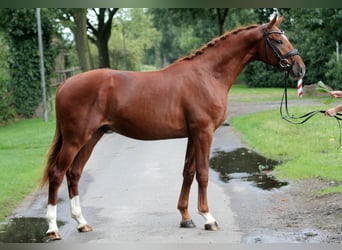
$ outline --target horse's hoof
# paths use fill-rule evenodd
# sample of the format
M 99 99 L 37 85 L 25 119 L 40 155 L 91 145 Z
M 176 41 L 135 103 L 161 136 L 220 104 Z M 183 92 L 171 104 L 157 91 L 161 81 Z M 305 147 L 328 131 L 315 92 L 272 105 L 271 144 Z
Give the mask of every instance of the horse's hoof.
M 195 228 L 196 226 L 194 222 L 190 219 L 191 220 L 181 221 L 180 223 L 180 227 L 183 228 Z
M 88 232 L 92 231 L 92 228 L 87 224 L 79 228 L 78 229 L 79 232 Z
M 57 232 L 49 232 L 47 233 L 46 234 L 46 240 L 45 238 L 46 242 L 47 242 L 59 240 L 61 240 L 61 237 L 59 233 Z
M 205 230 L 214 231 L 219 231 L 220 229 L 220 228 L 216 221 L 215 222 L 209 223 L 204 225 Z

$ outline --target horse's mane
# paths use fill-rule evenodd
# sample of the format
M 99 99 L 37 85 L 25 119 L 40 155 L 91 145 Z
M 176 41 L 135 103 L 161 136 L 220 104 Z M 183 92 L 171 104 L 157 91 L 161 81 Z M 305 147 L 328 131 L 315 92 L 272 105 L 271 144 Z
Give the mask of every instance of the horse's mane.
M 209 42 L 203 46 L 193 52 L 189 55 L 181 58 L 176 61 L 176 62 L 190 60 L 199 55 L 203 54 L 207 48 L 213 47 L 221 41 L 224 40 L 226 40 L 229 36 L 238 34 L 239 33 L 242 31 L 243 31 L 255 28 L 259 26 L 259 25 L 256 24 L 252 24 L 247 26 L 239 27 L 231 31 L 229 31 L 224 34 L 213 39 Z

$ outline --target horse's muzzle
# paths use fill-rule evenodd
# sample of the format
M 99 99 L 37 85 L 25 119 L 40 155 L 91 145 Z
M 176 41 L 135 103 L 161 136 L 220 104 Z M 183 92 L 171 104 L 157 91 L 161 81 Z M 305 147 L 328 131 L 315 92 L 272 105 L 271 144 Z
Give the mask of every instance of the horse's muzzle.
M 297 79 L 303 78 L 305 74 L 306 70 L 306 69 L 305 65 L 301 59 L 299 60 L 295 60 L 292 65 L 290 72 L 291 76 L 292 76 Z M 298 58 L 300 58 L 299 56 Z

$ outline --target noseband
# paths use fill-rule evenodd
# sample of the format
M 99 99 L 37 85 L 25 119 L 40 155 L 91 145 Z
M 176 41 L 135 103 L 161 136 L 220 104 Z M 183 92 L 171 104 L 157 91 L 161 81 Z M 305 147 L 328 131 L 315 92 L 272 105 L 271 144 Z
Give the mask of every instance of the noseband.
M 268 46 L 271 48 L 278 59 L 278 63 L 280 67 L 284 70 L 284 92 L 281 100 L 280 109 L 280 114 L 283 119 L 288 122 L 292 124 L 296 124 L 296 125 L 304 123 L 317 114 L 325 114 L 326 110 L 318 110 L 310 112 L 300 116 L 296 116 L 289 114 L 288 108 L 287 93 L 287 88 L 288 82 L 289 72 L 293 65 L 288 61 L 288 58 L 295 55 L 299 55 L 298 49 L 294 49 L 283 55 L 282 55 L 278 48 L 272 43 L 269 37 L 270 34 L 278 34 L 283 35 L 285 31 L 267 31 L 265 23 L 262 27 L 263 31 L 263 35 L 265 43 L 265 48 L 266 58 L 269 62 L 269 57 L 267 51 Z M 339 134 L 339 145 L 337 149 L 341 148 L 342 142 L 342 129 L 341 122 L 342 118 L 342 113 L 337 113 L 335 117 L 338 124 L 340 133 Z M 284 110 L 283 105 L 285 102 L 285 107 L 286 115 L 284 115 Z
M 299 55 L 299 53 L 297 49 L 294 49 L 290 51 L 284 55 L 282 55 L 280 51 L 271 41 L 269 37 L 270 34 L 278 34 L 283 35 L 286 33 L 283 31 L 267 31 L 266 25 L 265 23 L 262 27 L 264 40 L 265 42 L 265 50 L 267 61 L 269 61 L 268 51 L 268 47 L 270 47 L 278 59 L 279 60 L 278 62 L 279 66 L 285 70 L 285 71 L 289 71 L 292 67 L 292 65 L 288 60 L 288 58 L 295 55 Z

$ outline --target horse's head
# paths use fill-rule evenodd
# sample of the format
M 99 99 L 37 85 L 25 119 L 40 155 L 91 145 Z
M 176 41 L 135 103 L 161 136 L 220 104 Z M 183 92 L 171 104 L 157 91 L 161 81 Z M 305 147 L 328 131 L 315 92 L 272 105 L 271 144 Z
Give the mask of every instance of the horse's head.
M 305 73 L 305 65 L 297 50 L 294 48 L 282 30 L 279 29 L 279 26 L 283 19 L 283 17 L 278 19 L 276 14 L 273 19 L 268 23 L 262 25 L 263 41 L 260 42 L 259 53 L 260 60 L 266 63 L 274 66 L 282 70 L 287 71 L 294 77 L 299 79 L 304 77 Z

